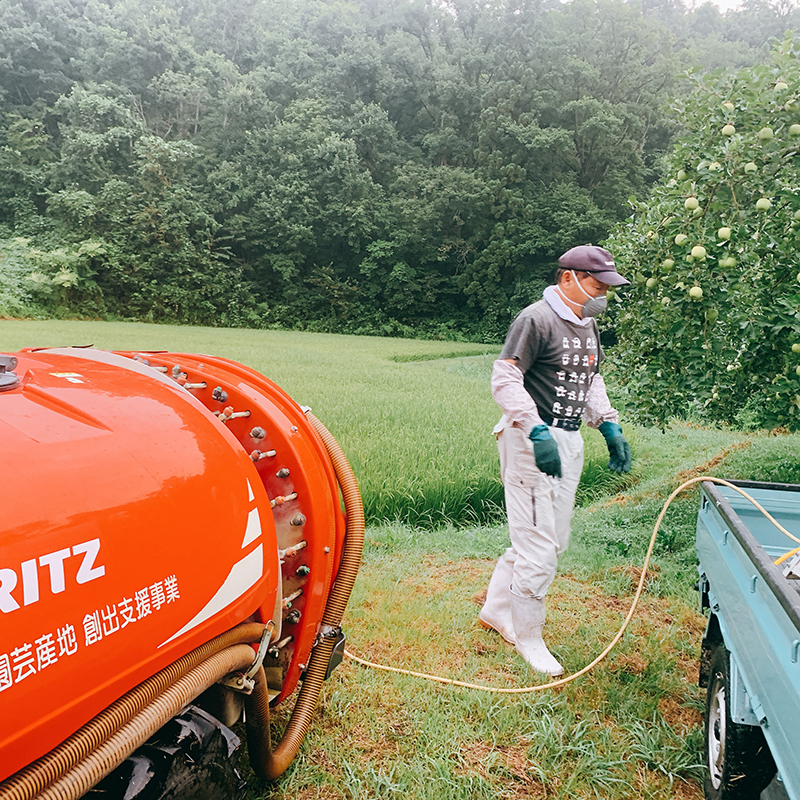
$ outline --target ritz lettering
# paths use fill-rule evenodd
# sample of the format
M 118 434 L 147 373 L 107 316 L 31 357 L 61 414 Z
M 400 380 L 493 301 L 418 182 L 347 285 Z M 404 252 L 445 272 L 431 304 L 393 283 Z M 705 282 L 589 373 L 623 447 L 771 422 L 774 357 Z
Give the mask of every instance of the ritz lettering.
M 84 584 L 97 579 L 105 575 L 105 566 L 96 564 L 101 540 L 97 538 L 21 562 L 18 570 L 10 568 L 0 568 L 0 612 L 10 613 L 20 608 L 20 603 L 12 594 L 21 582 L 22 594 L 22 605 L 27 606 L 40 600 L 40 579 L 47 580 L 46 574 L 40 576 L 40 569 L 46 568 L 49 573 L 50 590 L 54 595 L 66 590 L 67 571 L 64 563 L 70 561 L 71 572 L 78 559 L 80 559 L 74 581 L 78 584 Z

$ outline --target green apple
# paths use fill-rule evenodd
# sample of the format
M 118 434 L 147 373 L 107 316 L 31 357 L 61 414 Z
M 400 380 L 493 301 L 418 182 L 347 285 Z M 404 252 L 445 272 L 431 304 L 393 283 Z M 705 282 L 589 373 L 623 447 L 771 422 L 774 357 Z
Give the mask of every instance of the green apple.
M 649 277 L 646 282 L 646 286 L 648 289 L 652 289 L 657 283 L 657 279 L 654 277 Z
M 772 204 L 769 198 L 763 197 L 756 202 L 756 209 L 760 211 L 767 211 L 771 208 Z
M 795 123 L 789 126 L 788 133 L 792 136 L 800 136 L 800 124 Z
M 692 257 L 696 259 L 701 260 L 705 258 L 707 254 L 705 247 L 701 245 L 696 245 L 692 248 L 691 253 Z
M 721 227 L 718 231 L 718 238 L 722 240 L 730 240 L 731 236 L 731 227 Z
M 687 173 L 682 169 L 680 169 L 677 173 L 676 177 L 678 181 L 682 182 L 682 181 L 686 180 L 687 176 Z
M 685 208 L 692 211 L 698 208 L 699 202 L 696 197 L 688 197 L 684 203 Z
M 747 173 L 753 173 L 757 172 L 758 168 L 755 163 L 751 161 L 744 165 L 744 171 Z
M 715 323 L 718 318 L 719 314 L 718 310 L 714 308 L 706 309 L 705 316 L 705 320 L 712 324 Z
M 688 236 L 682 233 L 678 233 L 674 238 L 675 244 L 681 246 L 685 245 L 688 241 Z
M 764 141 L 768 141 L 774 138 L 774 133 L 772 127 L 766 126 L 761 128 L 757 135 L 760 140 Z
M 792 346 L 792 352 L 796 353 L 800 353 L 800 343 L 794 343 Z
M 721 131 L 722 135 L 727 136 L 731 136 L 736 133 L 735 125 L 728 123 L 722 127 Z
M 675 263 L 673 259 L 667 258 L 663 260 L 661 265 L 664 271 L 669 272 L 673 268 Z
M 727 101 L 723 103 L 724 107 L 729 110 L 734 110 L 734 106 L 735 107 L 733 103 L 729 101 Z
M 697 300 L 701 299 L 703 296 L 703 289 L 698 286 L 693 286 L 689 291 L 689 295 L 692 299 Z
M 731 268 L 736 266 L 736 259 L 732 256 L 726 256 L 719 260 L 718 265 L 724 268 Z
M 665 306 L 670 304 L 670 298 L 665 296 L 661 300 L 661 304 Z
M 797 375 L 800 376 L 800 365 L 798 365 L 795 370 Z
M 784 91 L 788 89 L 788 85 L 785 82 L 781 81 L 777 81 L 774 87 L 775 92 L 776 91 Z

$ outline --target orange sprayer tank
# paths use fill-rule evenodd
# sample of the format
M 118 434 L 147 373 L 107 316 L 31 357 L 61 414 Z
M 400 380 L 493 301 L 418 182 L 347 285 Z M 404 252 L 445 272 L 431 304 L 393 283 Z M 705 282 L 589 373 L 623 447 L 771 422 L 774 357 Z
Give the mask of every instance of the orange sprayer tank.
M 28 350 L 0 360 L 0 460 L 3 504 L 0 513 L 0 782 L 43 756 L 127 692 L 194 649 L 243 622 L 274 623 L 265 628 L 271 640 L 265 663 L 273 705 L 295 690 L 314 648 L 342 555 L 346 529 L 337 474 L 322 438 L 301 408 L 273 383 L 249 368 L 221 358 L 164 352 L 116 353 L 80 348 Z

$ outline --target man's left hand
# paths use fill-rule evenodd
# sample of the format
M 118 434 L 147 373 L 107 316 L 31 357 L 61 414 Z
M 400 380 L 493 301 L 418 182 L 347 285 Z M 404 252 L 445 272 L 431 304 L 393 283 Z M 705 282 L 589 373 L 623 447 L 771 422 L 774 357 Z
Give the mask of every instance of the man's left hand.
M 601 424 L 598 429 L 604 437 L 609 451 L 610 458 L 608 464 L 608 468 L 612 471 L 619 474 L 629 472 L 631 468 L 632 460 L 631 452 L 629 444 L 623 436 L 621 427 L 616 423 L 606 421 Z

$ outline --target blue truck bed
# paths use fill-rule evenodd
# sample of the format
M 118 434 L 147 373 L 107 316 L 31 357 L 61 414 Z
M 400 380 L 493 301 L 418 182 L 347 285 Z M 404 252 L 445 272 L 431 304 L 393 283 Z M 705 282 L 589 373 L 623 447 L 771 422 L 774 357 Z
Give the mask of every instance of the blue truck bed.
M 715 773 L 715 757 L 719 762 L 721 742 L 727 742 L 729 761 L 737 747 L 744 748 L 741 770 L 746 770 L 751 759 L 754 771 L 765 767 L 754 764 L 763 756 L 748 751 L 754 741 L 766 741 L 778 773 L 762 797 L 783 797 L 800 800 L 800 580 L 790 579 L 773 561 L 797 547 L 746 499 L 729 487 L 705 483 L 696 529 L 702 603 L 710 612 L 701 658 L 700 682 L 714 692 L 707 705 L 706 745 L 711 751 L 709 773 Z M 800 538 L 800 486 L 744 482 L 734 482 L 768 510 L 790 532 Z M 723 781 L 720 767 L 715 780 L 706 780 L 706 797 L 713 798 L 755 797 L 759 794 L 736 793 L 736 781 Z

